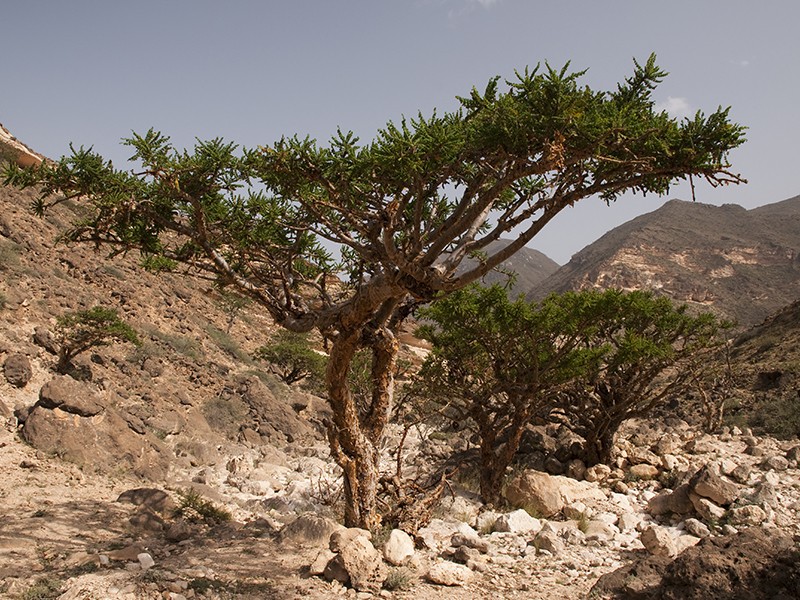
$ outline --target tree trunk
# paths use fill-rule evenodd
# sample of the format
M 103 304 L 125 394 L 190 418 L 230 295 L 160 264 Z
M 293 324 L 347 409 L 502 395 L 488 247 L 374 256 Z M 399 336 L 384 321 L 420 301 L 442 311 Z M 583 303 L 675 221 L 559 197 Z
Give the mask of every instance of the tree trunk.
M 613 449 L 615 434 L 620 424 L 610 420 L 594 421 L 585 438 L 584 455 L 584 459 L 587 466 L 593 466 L 597 464 L 609 464 L 611 461 L 611 453 Z
M 382 439 L 393 397 L 395 359 L 397 352 L 397 342 L 392 332 L 385 328 L 380 328 L 369 341 L 373 355 L 372 374 L 373 385 L 371 401 L 367 409 L 360 413 L 348 383 L 348 371 L 353 358 L 361 344 L 361 329 L 339 333 L 333 340 L 326 375 L 329 399 L 333 412 L 333 420 L 330 424 L 328 434 L 332 454 L 344 472 L 345 526 L 358 527 L 374 531 L 380 526 L 380 517 L 377 512 L 377 494 L 379 479 L 379 446 Z
M 522 433 L 529 418 L 529 411 L 517 401 L 515 410 L 510 422 L 504 429 L 506 440 L 498 445 L 497 440 L 499 432 L 497 422 L 485 422 L 480 432 L 481 442 L 480 492 L 484 502 L 497 506 L 501 499 L 502 484 L 508 467 L 512 462 L 519 448 Z

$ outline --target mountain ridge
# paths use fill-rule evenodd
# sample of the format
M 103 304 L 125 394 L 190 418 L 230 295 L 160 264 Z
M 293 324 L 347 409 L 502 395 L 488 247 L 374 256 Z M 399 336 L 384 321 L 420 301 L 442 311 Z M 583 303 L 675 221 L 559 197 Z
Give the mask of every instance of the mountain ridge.
M 574 255 L 569 262 L 528 292 L 529 298 L 540 298 L 549 293 L 590 288 L 652 289 L 677 301 L 715 311 L 746 326 L 758 323 L 771 313 L 800 297 L 800 196 L 750 210 L 734 204 L 718 206 L 672 199 L 657 210 L 635 218 L 612 230 Z

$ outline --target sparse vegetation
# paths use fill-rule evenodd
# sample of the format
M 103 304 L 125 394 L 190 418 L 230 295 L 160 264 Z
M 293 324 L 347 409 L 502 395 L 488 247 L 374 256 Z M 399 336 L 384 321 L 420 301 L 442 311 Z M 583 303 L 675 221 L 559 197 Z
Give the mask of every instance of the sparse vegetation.
M 199 141 L 191 152 L 176 148 L 167 137 L 153 130 L 128 138 L 137 169 L 118 168 L 91 149 L 73 147 L 70 156 L 27 169 L 8 166 L 4 181 L 19 187 L 37 186 L 40 197 L 34 209 L 41 214 L 71 198 L 86 209 L 64 238 L 71 242 L 109 243 L 116 249 L 138 249 L 154 259 L 190 265 L 192 272 L 223 281 L 265 308 L 280 326 L 302 334 L 314 329 L 331 342 L 326 388 L 332 411 L 331 452 L 345 475 L 346 525 L 372 529 L 378 525 L 379 458 L 392 401 L 400 324 L 417 304 L 456 291 L 487 274 L 528 243 L 560 212 L 593 195 L 611 203 L 627 191 L 666 194 L 674 181 L 696 176 L 717 185 L 744 181 L 729 169 L 727 153 L 744 142 L 744 128 L 730 121 L 727 109 L 678 121 L 656 107 L 652 92 L 666 75 L 652 56 L 635 66 L 633 74 L 607 91 L 595 91 L 580 82 L 584 72 L 546 66 L 517 71 L 512 81 L 491 78 L 482 92 L 473 87 L 454 110 L 387 124 L 370 143 L 362 144 L 353 133 L 340 130 L 327 145 L 302 136 L 285 136 L 273 144 L 249 150 L 221 140 Z M 370 354 L 371 391 L 366 406 L 359 406 L 350 386 L 350 365 L 360 349 Z M 348 285 L 330 285 L 333 272 L 348 272 Z M 340 246 L 342 261 L 336 265 L 324 242 Z M 491 244 L 506 233 L 514 236 L 513 242 L 498 249 Z M 468 266 L 463 261 L 471 255 L 482 257 Z
M 229 396 L 217 396 L 208 400 L 203 404 L 202 409 L 203 414 L 210 427 L 214 430 L 223 434 L 230 438 L 234 437 L 238 434 L 241 424 L 249 414 L 249 410 L 247 406 L 240 398 L 231 395 Z
M 252 359 L 247 353 L 243 351 L 239 345 L 228 332 L 223 331 L 210 324 L 205 327 L 206 332 L 213 342 L 222 350 L 232 357 L 245 364 L 251 363 Z
M 286 384 L 292 384 L 308 378 L 311 387 L 319 387 L 324 380 L 327 357 L 313 348 L 307 334 L 298 333 L 282 330 L 274 335 L 270 343 L 257 349 L 255 353 L 255 357 L 271 364 L 275 372 Z
M 114 342 L 128 342 L 136 345 L 140 343 L 135 331 L 119 317 L 115 310 L 95 305 L 92 309 L 65 314 L 57 319 L 56 336 L 59 348 L 58 355 L 57 372 L 64 373 L 69 368 L 73 359 L 78 355 L 92 348 L 108 345 Z
M 23 249 L 20 245 L 9 240 L 0 240 L 0 270 L 7 271 L 17 268 L 20 264 L 20 259 Z
M 175 515 L 188 521 L 194 523 L 200 523 L 211 526 L 231 520 L 231 516 L 230 512 L 205 498 L 193 489 L 189 488 L 177 492 L 178 500 L 178 505 L 175 511 Z
M 412 571 L 403 567 L 393 567 L 389 569 L 388 574 L 383 584 L 383 588 L 390 591 L 398 591 L 407 590 L 413 587 L 416 577 Z
M 186 335 L 175 334 L 163 331 L 151 325 L 143 325 L 141 328 L 143 332 L 152 338 L 165 344 L 179 354 L 196 361 L 201 359 L 203 355 L 202 349 L 196 340 Z
M 46 576 L 38 579 L 28 588 L 22 593 L 21 600 L 53 600 L 61 595 L 63 591 L 63 583 L 60 579 L 50 576 Z

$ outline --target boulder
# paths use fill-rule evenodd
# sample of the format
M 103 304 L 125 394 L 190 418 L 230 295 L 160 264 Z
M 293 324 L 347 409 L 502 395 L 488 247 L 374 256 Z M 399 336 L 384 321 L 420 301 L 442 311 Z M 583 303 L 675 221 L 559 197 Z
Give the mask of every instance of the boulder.
M 526 470 L 508 484 L 505 494 L 507 499 L 512 506 L 521 507 L 545 517 L 550 517 L 558 513 L 567 505 L 579 501 L 595 500 L 600 501 L 605 500 L 605 494 L 595 486 L 587 482 L 578 481 L 562 476 L 552 476 L 542 472 L 533 470 Z
M 545 551 L 554 556 L 556 556 L 563 552 L 565 547 L 564 543 L 557 533 L 551 530 L 543 530 L 534 538 L 533 545 L 540 551 Z
M 336 579 L 360 592 L 371 592 L 376 593 L 380 590 L 388 572 L 380 554 L 366 536 L 358 535 L 346 542 L 344 535 L 339 541 L 344 543 L 337 555 L 328 564 L 324 572 L 325 578 L 331 580 Z M 342 581 L 343 575 L 346 575 L 346 580 Z
M 648 463 L 640 463 L 632 466 L 629 470 L 630 476 L 635 479 L 640 480 L 647 481 L 655 479 L 658 476 L 659 472 L 658 468 Z
M 272 392 L 258 377 L 253 376 L 245 378 L 241 381 L 237 390 L 248 407 L 252 416 L 259 424 L 258 430 L 259 436 L 257 442 L 261 443 L 262 435 L 267 441 L 277 444 L 299 442 L 304 440 L 309 441 L 317 437 L 317 432 L 302 418 L 295 412 L 288 401 L 279 400 Z
M 655 556 L 664 556 L 673 557 L 677 555 L 678 551 L 675 542 L 669 532 L 664 528 L 656 526 L 650 526 L 642 531 L 640 538 L 641 542 L 649 553 Z
M 765 470 L 784 471 L 788 469 L 789 465 L 788 459 L 783 456 L 779 455 L 774 455 L 766 458 L 760 465 L 761 469 Z
M 372 536 L 369 530 L 353 527 L 351 528 L 341 528 L 337 529 L 330 535 L 329 544 L 329 549 L 334 552 L 340 552 L 355 539 L 361 537 L 371 541 Z
M 684 522 L 684 530 L 691 535 L 700 538 L 704 538 L 711 535 L 709 528 L 705 524 L 698 520 L 691 517 Z
M 494 522 L 494 531 L 501 532 L 520 533 L 537 532 L 541 529 L 542 525 L 539 519 L 534 518 L 525 509 L 519 509 L 510 513 L 502 515 Z
M 478 538 L 478 533 L 471 527 L 465 523 L 453 521 L 445 521 L 441 519 L 432 519 L 427 526 L 419 529 L 417 533 L 417 539 L 421 542 L 422 546 L 430 550 L 438 551 L 445 547 L 450 546 L 452 537 L 456 533 L 460 533 L 467 537 Z
M 700 496 L 690 491 L 689 497 L 695 510 L 700 517 L 707 522 L 713 523 L 722 520 L 726 513 L 726 510 L 708 499 Z
M 3 369 L 5 377 L 9 384 L 15 387 L 22 388 L 26 386 L 32 377 L 32 368 L 28 357 L 23 354 L 15 353 L 8 356 L 5 361 Z
M 393 565 L 400 565 L 404 563 L 413 556 L 415 552 L 413 539 L 404 531 L 397 529 L 393 529 L 390 534 L 383 548 L 383 555 L 386 561 Z
M 585 473 L 584 477 L 587 482 L 601 482 L 607 479 L 611 473 L 611 469 L 608 465 L 602 464 L 597 464 L 587 469 Z
M 153 488 L 134 488 L 121 493 L 117 498 L 117 502 L 128 503 L 141 507 L 163 514 L 171 513 L 176 507 L 175 503 L 169 495 L 164 490 Z
M 673 513 L 680 514 L 684 514 L 692 511 L 694 507 L 689 497 L 690 489 L 688 484 L 679 485 L 673 492 L 664 492 L 654 497 L 648 502 L 647 511 L 650 515 L 659 516 Z
M 124 468 L 130 469 L 133 474 L 156 481 L 163 480 L 169 465 L 168 452 L 161 441 L 149 433 L 139 434 L 132 428 L 128 419 L 99 397 L 85 384 L 66 377 L 57 377 L 42 388 L 40 399 L 27 416 L 21 432 L 24 439 L 34 447 L 46 453 L 55 455 L 93 471 L 106 473 Z
M 427 579 L 431 582 L 439 585 L 452 586 L 463 586 L 469 583 L 473 577 L 473 573 L 467 566 L 447 561 L 443 561 L 432 566 L 427 573 Z
M 326 548 L 320 550 L 315 559 L 308 568 L 308 574 L 312 576 L 322 576 L 325 572 L 325 570 L 330 562 L 336 557 L 336 553 L 333 552 Z
M 289 542 L 301 545 L 328 547 L 333 533 L 343 528 L 343 526 L 328 518 L 312 513 L 306 513 L 299 516 L 293 521 L 289 523 L 281 529 L 279 537 L 281 541 Z
M 457 548 L 466 548 L 473 549 L 484 554 L 488 553 L 490 549 L 490 544 L 486 540 L 482 539 L 476 535 L 468 535 L 461 532 L 458 532 L 453 534 L 450 541 L 450 546 Z
M 708 499 L 720 506 L 727 506 L 731 504 L 739 497 L 740 491 L 739 487 L 735 483 L 720 475 L 712 469 L 710 465 L 706 465 L 697 472 L 690 482 L 690 486 L 695 494 Z
M 755 526 L 760 524 L 767 520 L 767 513 L 761 507 L 754 505 L 748 505 L 732 508 L 728 513 L 728 519 L 731 524 L 735 526 Z

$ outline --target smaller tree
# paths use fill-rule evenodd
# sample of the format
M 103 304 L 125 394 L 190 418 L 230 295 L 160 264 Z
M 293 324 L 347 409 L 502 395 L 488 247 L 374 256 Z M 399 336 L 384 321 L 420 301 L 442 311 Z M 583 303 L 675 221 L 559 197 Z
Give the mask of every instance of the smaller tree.
M 286 330 L 279 330 L 270 344 L 258 348 L 255 352 L 255 357 L 271 364 L 275 372 L 285 383 L 290 384 L 309 378 L 317 385 L 321 385 L 324 380 L 327 361 L 327 357 L 313 349 L 307 334 L 296 333 Z
M 712 313 L 690 314 L 686 305 L 675 306 L 667 297 L 656 297 L 651 291 L 634 291 L 608 290 L 604 292 L 582 292 L 596 297 L 597 301 L 590 303 L 593 331 L 587 331 L 584 344 L 602 351 L 602 357 L 562 389 L 556 397 L 551 417 L 559 420 L 585 440 L 584 453 L 587 464 L 609 463 L 616 433 L 623 422 L 631 418 L 647 414 L 667 399 L 697 386 L 699 372 L 712 362 L 711 358 L 723 341 L 719 333 L 732 325 L 717 319 Z
M 78 311 L 59 316 L 57 320 L 56 337 L 58 344 L 58 361 L 56 367 L 57 372 L 66 373 L 76 356 L 94 347 L 109 345 L 113 342 L 129 342 L 139 346 L 139 340 L 134 330 L 120 318 L 115 310 L 100 306 L 96 306 L 88 310 Z
M 549 409 L 548 401 L 556 389 L 585 370 L 586 364 L 596 360 L 597 351 L 582 344 L 583 338 L 594 324 L 583 316 L 592 313 L 581 306 L 587 297 L 573 293 L 550 297 L 539 304 L 526 302 L 521 298 L 514 302 L 509 301 L 505 290 L 499 286 L 484 288 L 474 286 L 437 301 L 419 313 L 432 322 L 420 328 L 417 333 L 435 346 L 420 372 L 420 380 L 415 387 L 423 396 L 439 405 L 441 411 L 451 420 L 473 426 L 480 440 L 480 492 L 486 502 L 499 501 L 503 478 L 518 449 L 524 429 L 536 415 L 545 415 Z

